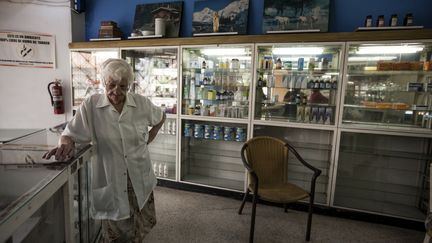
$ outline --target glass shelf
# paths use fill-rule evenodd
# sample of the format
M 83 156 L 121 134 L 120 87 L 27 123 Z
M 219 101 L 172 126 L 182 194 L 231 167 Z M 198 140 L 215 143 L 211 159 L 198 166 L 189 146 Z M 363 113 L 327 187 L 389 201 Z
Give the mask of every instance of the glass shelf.
M 432 72 L 430 62 L 432 58 L 432 42 L 426 42 L 395 43 L 380 44 L 376 43 L 348 44 L 348 69 L 344 81 L 345 89 L 342 119 L 342 124 L 363 126 L 370 125 L 388 129 L 432 129 L 432 123 L 432 92 Z
M 339 76 L 341 68 L 341 55 L 343 47 L 342 44 L 293 44 L 261 45 L 257 47 L 256 80 L 255 95 L 254 100 L 255 104 L 254 117 L 257 120 L 265 120 L 284 121 L 304 123 L 317 123 L 333 125 L 336 109 Z
M 252 78 L 252 46 L 248 45 L 234 45 L 226 46 L 220 45 L 218 46 L 187 47 L 182 49 L 183 56 L 182 79 L 183 86 L 182 95 L 182 115 L 189 115 L 214 116 L 220 117 L 243 118 L 248 118 L 250 85 Z

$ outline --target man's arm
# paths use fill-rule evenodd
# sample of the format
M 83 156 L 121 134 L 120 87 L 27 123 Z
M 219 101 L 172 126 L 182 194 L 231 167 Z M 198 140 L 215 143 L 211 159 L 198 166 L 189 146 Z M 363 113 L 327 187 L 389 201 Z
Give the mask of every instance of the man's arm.
M 150 129 L 147 144 L 149 144 L 153 141 L 157 134 L 159 130 L 162 126 L 165 121 L 166 117 L 166 115 L 164 112 L 161 120 L 161 121 Z

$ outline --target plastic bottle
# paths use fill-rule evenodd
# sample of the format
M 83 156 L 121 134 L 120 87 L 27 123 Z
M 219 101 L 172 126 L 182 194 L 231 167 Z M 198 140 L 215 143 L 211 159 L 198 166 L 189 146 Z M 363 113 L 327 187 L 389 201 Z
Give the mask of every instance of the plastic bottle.
M 412 26 L 413 24 L 413 17 L 412 13 L 407 13 L 404 19 L 404 26 Z
M 158 176 L 159 172 L 158 174 L 158 167 L 156 163 L 153 163 L 153 168 L 155 176 Z
M 392 16 L 391 14 L 391 17 L 389 21 L 389 26 L 393 27 L 397 26 L 398 21 L 398 17 L 397 14 L 393 14 Z
M 164 178 L 168 177 L 168 167 L 166 163 L 163 165 L 163 177 L 166 177 Z
M 163 167 L 162 163 L 159 163 L 158 170 L 158 176 L 161 177 L 163 176 Z

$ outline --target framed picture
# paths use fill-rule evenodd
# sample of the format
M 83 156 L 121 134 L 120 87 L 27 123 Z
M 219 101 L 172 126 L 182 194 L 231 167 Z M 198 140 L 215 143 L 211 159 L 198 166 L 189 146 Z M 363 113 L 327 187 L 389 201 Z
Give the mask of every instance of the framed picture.
M 246 34 L 247 30 L 247 20 L 248 16 L 249 0 L 201 0 L 195 2 L 194 7 L 193 20 L 192 24 L 194 36 L 205 35 L 217 35 L 240 34 Z
M 263 32 L 266 33 L 302 32 L 327 32 L 328 30 L 330 0 L 264 0 L 263 27 Z
M 149 4 L 141 4 L 136 6 L 133 28 L 133 33 L 135 34 L 142 35 L 142 33 L 147 33 L 143 35 L 149 35 L 154 34 L 155 28 L 155 19 L 163 18 L 165 23 L 165 37 L 179 37 L 179 33 L 181 22 L 182 11 L 183 5 L 183 1 L 177 1 L 175 2 L 169 2 Z

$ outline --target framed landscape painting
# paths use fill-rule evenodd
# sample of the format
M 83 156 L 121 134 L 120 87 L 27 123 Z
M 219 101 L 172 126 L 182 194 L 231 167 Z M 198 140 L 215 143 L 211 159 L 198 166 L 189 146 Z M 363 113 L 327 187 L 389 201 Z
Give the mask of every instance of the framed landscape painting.
M 246 34 L 247 30 L 247 23 L 249 4 L 249 0 L 201 0 L 195 2 L 194 7 L 193 19 L 192 24 L 194 36 L 205 35 L 216 35 L 239 34 Z
M 143 31 L 155 32 L 155 18 L 164 18 L 166 27 L 165 32 L 166 33 L 165 37 L 179 37 L 179 33 L 181 22 L 182 11 L 183 5 L 183 1 L 178 1 L 174 2 L 157 3 L 149 4 L 141 4 L 136 6 L 133 28 L 133 33 L 140 33 Z
M 327 32 L 328 30 L 330 0 L 264 0 L 263 27 L 263 33 L 294 32 Z

